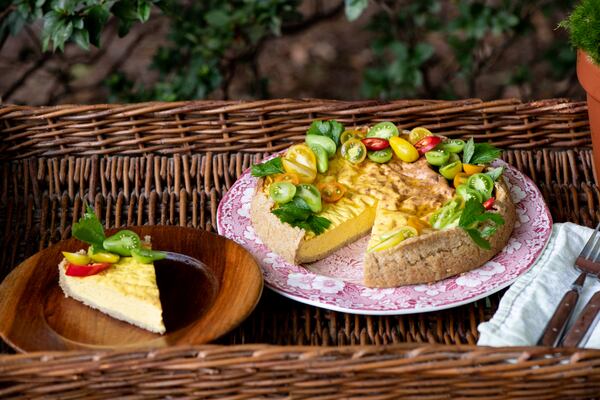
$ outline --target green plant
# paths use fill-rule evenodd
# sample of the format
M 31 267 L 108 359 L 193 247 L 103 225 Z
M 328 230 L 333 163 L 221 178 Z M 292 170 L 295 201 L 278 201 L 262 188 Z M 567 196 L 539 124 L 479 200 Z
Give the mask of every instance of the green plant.
M 570 34 L 570 40 L 574 47 L 581 49 L 587 53 L 594 61 L 598 65 L 600 65 L 600 1 L 596 0 L 582 0 L 575 8 L 569 17 L 559 25 L 568 30 Z

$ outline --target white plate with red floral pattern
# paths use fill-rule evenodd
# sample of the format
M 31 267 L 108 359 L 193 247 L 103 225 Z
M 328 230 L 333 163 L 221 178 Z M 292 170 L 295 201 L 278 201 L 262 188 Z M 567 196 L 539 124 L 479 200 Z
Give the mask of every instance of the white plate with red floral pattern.
M 492 259 L 479 268 L 432 284 L 411 285 L 394 288 L 371 288 L 361 285 L 362 261 L 368 240 L 367 236 L 337 251 L 328 257 L 317 262 L 303 265 L 293 265 L 284 260 L 262 243 L 255 233 L 249 215 L 251 202 L 257 181 L 248 170 L 240 177 L 222 199 L 217 212 L 217 227 L 219 233 L 239 243 L 252 253 L 261 266 L 267 286 L 285 296 L 304 303 L 332 310 L 351 313 L 377 315 L 396 315 L 435 311 L 463 305 L 490 295 L 506 287 L 531 267 L 543 249 L 549 238 L 552 226 L 551 216 L 540 192 L 532 181 L 516 169 L 501 161 L 496 161 L 496 166 L 505 165 L 504 175 L 517 211 L 517 221 L 512 235 L 505 248 Z

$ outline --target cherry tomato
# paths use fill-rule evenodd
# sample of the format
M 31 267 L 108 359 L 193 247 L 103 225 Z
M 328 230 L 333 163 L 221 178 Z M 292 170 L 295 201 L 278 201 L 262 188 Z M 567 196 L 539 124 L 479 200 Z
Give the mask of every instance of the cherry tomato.
M 373 138 L 366 138 L 361 140 L 365 147 L 369 150 L 375 151 L 382 150 L 390 146 L 389 141 L 385 139 L 372 137 Z
M 440 167 L 439 171 L 441 175 L 445 178 L 449 180 L 453 180 L 462 170 L 462 164 L 460 160 L 459 160 L 452 162 Z
M 296 174 L 292 173 L 286 173 L 282 174 L 275 175 L 274 182 L 288 182 L 293 184 L 296 185 L 300 183 L 300 180 Z
M 485 200 L 489 199 L 491 197 L 494 187 L 494 182 L 491 177 L 483 173 L 477 173 L 469 177 L 467 182 L 467 186 L 478 191 L 482 195 L 482 199 Z
M 464 185 L 460 185 L 456 188 L 456 192 L 458 196 L 459 196 L 466 202 L 471 199 L 475 199 L 477 202 L 482 203 L 483 199 L 482 194 L 478 191 L 468 186 L 463 184 Z
M 79 265 L 86 265 L 89 263 L 90 259 L 89 255 L 78 253 L 62 252 L 62 253 L 65 258 L 70 264 Z
M 440 137 L 436 136 L 429 136 L 422 139 L 415 143 L 414 147 L 418 150 L 419 154 L 422 155 L 431 150 L 435 148 L 442 140 Z
M 411 130 L 408 137 L 409 142 L 414 145 L 415 144 L 421 140 L 425 138 L 433 135 L 429 130 L 423 127 L 416 127 Z
M 69 263 L 68 262 L 65 273 L 67 276 L 82 277 L 94 275 L 107 269 L 112 265 L 108 263 L 97 263 L 89 265 L 77 265 Z
M 284 204 L 292 200 L 297 190 L 295 185 L 289 182 L 281 181 L 272 183 L 269 187 L 269 192 L 270 196 L 276 203 L 280 204 Z
M 317 187 L 320 191 L 322 200 L 328 203 L 334 203 L 341 199 L 344 195 L 346 191 L 344 186 L 337 182 L 323 182 L 319 184 L 318 183 Z
M 487 210 L 489 210 L 493 208 L 495 202 L 495 198 L 493 197 L 491 197 L 483 203 L 484 208 Z
M 317 161 L 314 153 L 306 144 L 300 144 L 291 146 L 282 160 L 282 162 L 284 169 L 287 173 L 292 173 L 296 174 L 302 183 L 312 183 L 316 177 L 317 171 Z
M 453 182 L 455 188 L 463 184 L 467 184 L 466 183 L 468 179 L 468 175 L 466 173 L 460 172 L 454 177 Z
M 311 184 L 301 184 L 296 187 L 296 196 L 300 198 L 305 201 L 313 213 L 318 213 L 322 211 L 322 203 L 321 194 L 315 186 Z
M 97 263 L 109 263 L 113 264 L 119 261 L 120 257 L 118 254 L 114 254 L 106 251 L 98 250 L 92 245 L 88 249 L 88 255 L 91 260 Z
M 393 155 L 392 149 L 388 147 L 388 148 L 382 150 L 374 151 L 368 151 L 367 155 L 370 160 L 377 163 L 385 163 L 391 160 L 391 159 Z
M 446 164 L 448 162 L 450 155 L 447 151 L 443 150 L 439 149 L 441 150 L 431 150 L 425 153 L 425 156 L 429 164 L 436 166 L 442 166 Z
M 357 164 L 361 162 L 366 158 L 367 154 L 367 150 L 364 144 L 360 140 L 356 139 L 350 139 L 343 144 L 341 148 L 341 153 L 344 158 L 354 164 Z
M 398 158 L 405 162 L 414 162 L 419 158 L 419 154 L 415 147 L 406 140 L 399 137 L 393 136 L 389 141 L 392 149 Z
M 361 139 L 365 137 L 365 135 L 362 131 L 358 130 L 346 130 L 341 134 L 340 139 L 340 143 L 342 144 L 349 140 L 350 139 L 355 138 L 360 140 Z
M 107 238 L 103 242 L 103 248 L 110 252 L 118 254 L 122 256 L 131 256 L 131 250 L 141 247 L 141 241 L 139 237 L 135 232 L 128 230 L 122 230 Z
M 391 122 L 380 122 L 372 127 L 367 134 L 367 138 L 375 137 L 378 138 L 383 138 L 388 140 L 392 137 L 399 136 L 399 131 L 395 124 Z
M 316 177 L 317 172 L 316 167 L 313 169 L 307 167 L 294 161 L 283 158 L 282 161 L 283 166 L 286 173 L 293 174 L 297 176 L 300 182 L 305 183 L 309 183 L 313 182 Z
M 483 171 L 484 167 L 483 165 L 463 164 L 463 168 L 464 172 L 468 175 L 473 175 L 479 173 L 481 173 Z

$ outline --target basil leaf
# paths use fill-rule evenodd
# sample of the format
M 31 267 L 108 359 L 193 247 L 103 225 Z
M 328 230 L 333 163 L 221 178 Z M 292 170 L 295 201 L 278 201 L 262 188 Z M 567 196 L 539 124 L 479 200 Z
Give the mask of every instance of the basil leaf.
M 297 223 L 295 226 L 297 226 L 303 229 L 311 231 L 318 235 L 322 233 L 331 225 L 331 221 L 326 218 L 314 215 L 311 215 L 306 221 Z
M 340 123 L 334 120 L 333 119 L 330 123 L 331 129 L 328 135 L 336 144 L 339 148 L 340 142 L 340 138 L 342 133 L 344 129 L 344 126 Z
M 487 175 L 495 181 L 497 181 L 503 173 L 504 171 L 504 167 L 498 167 L 485 172 L 486 176 Z
M 486 238 L 490 237 L 497 231 L 498 227 L 494 225 L 492 226 L 487 226 L 482 229 L 481 230 L 480 232 L 482 237 Z
M 313 121 L 307 131 L 307 135 L 319 135 L 328 137 L 334 141 L 337 147 L 340 145 L 340 137 L 345 127 L 340 123 L 334 120 L 324 121 L 320 120 L 318 121 Z
M 252 176 L 257 177 L 262 177 L 285 172 L 283 166 L 281 157 L 277 157 L 265 162 L 258 164 L 254 164 L 251 168 L 251 172 Z
M 470 159 L 470 164 L 485 164 L 490 162 L 500 157 L 501 153 L 501 150 L 494 146 L 490 144 L 486 143 L 478 143 L 474 145 L 474 151 Z
M 475 144 L 473 138 L 470 138 L 465 144 L 465 146 L 463 150 L 463 164 L 470 164 L 470 162 L 475 150 Z
M 72 231 L 72 236 L 99 249 L 103 249 L 103 242 L 106 237 L 101 223 L 95 214 L 93 209 L 88 205 L 86 207 L 86 211 L 77 223 L 73 224 Z
M 322 233 L 331 225 L 331 221 L 326 218 L 315 215 L 311 212 L 310 208 L 304 200 L 296 196 L 291 202 L 282 205 L 272 211 L 281 221 L 290 225 L 301 228 L 307 231 L 311 231 L 318 235 Z
M 480 247 L 486 250 L 490 250 L 491 246 L 489 242 L 483 238 L 482 234 L 476 229 L 466 229 L 466 231 L 474 242 Z

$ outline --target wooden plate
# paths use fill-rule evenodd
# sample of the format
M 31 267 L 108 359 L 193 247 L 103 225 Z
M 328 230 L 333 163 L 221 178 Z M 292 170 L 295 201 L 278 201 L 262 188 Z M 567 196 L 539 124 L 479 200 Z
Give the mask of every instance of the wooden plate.
M 61 251 L 75 251 L 88 246 L 75 239 L 63 241 L 30 257 L 11 272 L 0 286 L 0 337 L 18 351 L 121 348 L 128 347 L 157 347 L 199 344 L 211 341 L 231 330 L 244 320 L 256 306 L 263 288 L 262 274 L 258 265 L 250 253 L 233 241 L 205 231 L 188 228 L 165 226 L 128 227 L 141 236 L 150 235 L 155 246 L 162 250 L 181 253 L 202 261 L 205 265 L 181 267 L 169 270 L 168 263 L 156 263 L 157 282 L 159 286 L 164 320 L 167 331 L 164 335 L 154 334 L 108 316 L 64 295 L 58 284 L 58 265 L 62 258 Z

